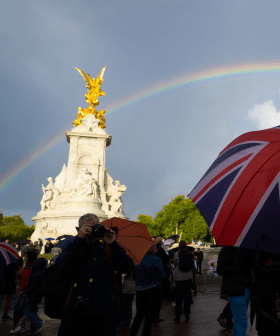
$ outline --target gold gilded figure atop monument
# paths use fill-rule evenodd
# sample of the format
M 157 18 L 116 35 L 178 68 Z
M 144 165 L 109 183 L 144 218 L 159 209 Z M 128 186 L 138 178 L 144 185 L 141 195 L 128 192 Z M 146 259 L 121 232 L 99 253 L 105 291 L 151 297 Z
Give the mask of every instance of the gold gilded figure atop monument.
M 104 67 L 101 71 L 97 78 L 90 78 L 90 75 L 75 67 L 80 73 L 84 79 L 87 84 L 86 86 L 88 90 L 88 94 L 85 94 L 86 101 L 90 105 L 84 109 L 80 107 L 78 109 L 78 113 L 74 122 L 73 121 L 74 126 L 78 126 L 82 124 L 81 120 L 89 114 L 94 114 L 95 117 L 100 121 L 99 126 L 102 129 L 106 128 L 105 119 L 104 115 L 106 110 L 101 110 L 99 113 L 96 109 L 95 106 L 99 105 L 98 97 L 100 96 L 107 95 L 101 90 L 101 86 L 103 82 L 103 75 L 105 71 L 106 67 Z

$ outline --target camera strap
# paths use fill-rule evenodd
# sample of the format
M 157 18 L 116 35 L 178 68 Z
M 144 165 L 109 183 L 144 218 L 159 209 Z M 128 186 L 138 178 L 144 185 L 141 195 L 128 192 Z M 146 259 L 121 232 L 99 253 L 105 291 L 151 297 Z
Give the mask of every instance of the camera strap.
M 116 275 L 113 268 L 112 261 L 112 253 L 110 247 L 105 243 L 103 243 L 104 250 L 106 255 L 105 259 L 108 260 L 110 266 L 112 270 L 113 275 L 112 276 L 112 283 L 114 291 L 116 296 L 116 300 L 117 312 L 119 313 L 121 312 L 120 297 L 119 289 L 117 280 Z

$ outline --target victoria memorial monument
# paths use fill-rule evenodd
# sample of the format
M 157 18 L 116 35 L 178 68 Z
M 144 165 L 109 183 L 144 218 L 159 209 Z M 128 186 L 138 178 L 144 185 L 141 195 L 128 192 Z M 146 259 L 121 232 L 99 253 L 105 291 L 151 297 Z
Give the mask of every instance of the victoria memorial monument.
M 75 227 L 78 226 L 78 219 L 86 213 L 94 213 L 99 217 L 101 222 L 112 217 L 118 217 L 126 219 L 123 210 L 122 194 L 126 191 L 126 185 L 121 185 L 119 180 L 114 181 L 105 167 L 105 155 L 106 147 L 111 144 L 111 136 L 103 129 L 106 128 L 105 122 L 104 109 L 99 112 L 95 108 L 99 103 L 98 97 L 106 94 L 101 89 L 105 67 L 100 73 L 97 79 L 92 78 L 81 70 L 76 68 L 80 72 L 87 84 L 88 93 L 85 95 L 86 101 L 90 105 L 84 109 L 79 106 L 76 119 L 73 123 L 75 127 L 70 131 L 66 131 L 66 138 L 70 146 L 68 162 L 67 166 L 64 164 L 60 173 L 55 179 L 48 177 L 46 186 L 42 185 L 42 189 L 43 195 L 40 203 L 42 208 L 32 220 L 35 221 L 35 230 L 31 238 L 32 242 L 40 237 L 44 242 L 46 238 L 56 238 L 63 234 L 75 235 L 76 231 Z

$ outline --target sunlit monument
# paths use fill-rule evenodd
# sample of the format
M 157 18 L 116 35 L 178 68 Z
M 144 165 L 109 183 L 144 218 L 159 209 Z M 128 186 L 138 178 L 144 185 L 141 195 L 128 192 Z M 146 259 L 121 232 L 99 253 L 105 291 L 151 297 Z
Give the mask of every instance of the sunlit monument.
M 46 186 L 42 185 L 43 196 L 41 202 L 41 209 L 32 220 L 36 222 L 35 230 L 31 238 L 33 241 L 39 238 L 56 238 L 61 235 L 67 234 L 72 235 L 76 234 L 76 228 L 79 217 L 86 213 L 93 213 L 97 215 L 101 221 L 114 217 L 126 218 L 123 211 L 123 203 L 121 197 L 126 189 L 126 185 L 120 185 L 120 181 L 113 181 L 105 166 L 105 148 L 111 144 L 111 136 L 103 129 L 106 128 L 105 122 L 104 109 L 99 112 L 95 109 L 99 102 L 98 97 L 105 95 L 101 88 L 104 72 L 106 67 L 104 67 L 96 79 L 92 78 L 81 70 L 76 68 L 83 77 L 87 84 L 88 93 L 85 96 L 88 107 L 84 109 L 79 107 L 76 119 L 73 123 L 75 127 L 70 131 L 65 132 L 67 140 L 70 145 L 68 162 L 67 166 L 64 164 L 60 173 L 55 179 L 48 177 Z

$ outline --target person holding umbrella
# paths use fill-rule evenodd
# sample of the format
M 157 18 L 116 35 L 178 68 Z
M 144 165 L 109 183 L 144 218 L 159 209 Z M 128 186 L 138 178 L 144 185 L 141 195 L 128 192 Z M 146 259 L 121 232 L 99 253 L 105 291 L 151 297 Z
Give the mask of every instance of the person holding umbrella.
M 233 331 L 232 335 L 246 336 L 247 324 L 247 315 L 248 305 L 250 301 L 250 292 L 246 286 L 246 277 L 239 272 L 237 264 L 237 247 L 225 246 L 220 252 L 218 257 L 217 272 L 219 275 L 223 275 L 222 294 L 226 295 L 230 303 L 231 311 L 234 318 Z M 219 317 L 218 319 L 220 324 Z
M 139 265 L 135 266 L 133 277 L 136 282 L 136 315 L 133 321 L 131 328 L 130 336 L 136 336 L 143 320 L 145 318 L 143 331 L 143 335 L 148 336 L 150 335 L 155 315 L 156 317 L 159 302 L 161 297 L 161 289 L 160 291 L 161 281 L 165 278 L 165 274 L 162 262 L 160 258 L 155 256 L 156 250 L 156 246 L 154 243 L 146 253 Z M 159 319 L 154 322 L 160 322 L 164 319 Z
M 280 275 L 280 236 L 278 232 L 269 233 L 264 233 L 256 245 L 256 249 L 249 249 L 245 247 L 239 247 L 237 256 L 238 258 L 238 268 L 241 274 L 247 277 L 247 286 L 251 292 L 251 327 L 253 323 L 256 314 L 256 328 L 258 332 L 258 336 L 279 336 L 280 334 L 279 312 Z M 265 232 L 265 227 L 262 228 Z

